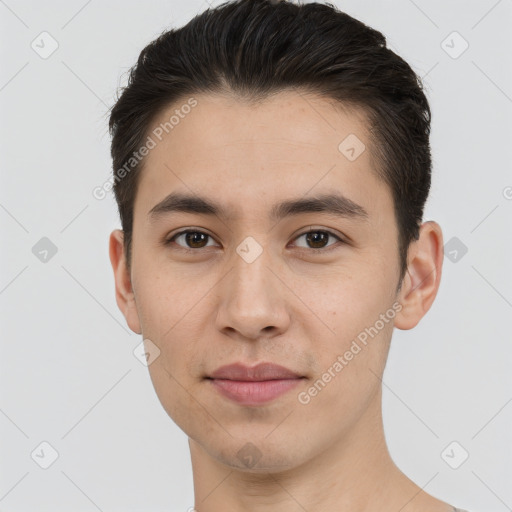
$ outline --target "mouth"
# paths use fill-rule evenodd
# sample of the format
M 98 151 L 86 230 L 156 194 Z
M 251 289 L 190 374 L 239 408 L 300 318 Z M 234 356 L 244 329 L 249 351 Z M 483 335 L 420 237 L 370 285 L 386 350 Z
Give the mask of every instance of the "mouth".
M 219 368 L 206 378 L 221 395 L 241 405 L 260 405 L 272 401 L 297 386 L 305 377 L 285 367 L 269 363 L 261 363 L 252 367 L 247 366 L 241 363 L 237 363 Z

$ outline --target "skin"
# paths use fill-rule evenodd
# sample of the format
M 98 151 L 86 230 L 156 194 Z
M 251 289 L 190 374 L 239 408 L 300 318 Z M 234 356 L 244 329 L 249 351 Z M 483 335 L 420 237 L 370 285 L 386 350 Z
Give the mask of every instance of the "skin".
M 390 188 L 373 171 L 365 120 L 361 112 L 339 109 L 323 98 L 296 91 L 283 91 L 257 105 L 221 95 L 195 95 L 198 105 L 148 154 L 135 199 L 131 272 L 127 268 L 123 250 L 123 232 L 115 229 L 110 236 L 110 256 L 115 278 L 116 300 L 131 329 L 159 347 L 160 354 L 148 367 L 159 401 L 175 423 L 188 435 L 193 469 L 195 508 L 198 512 L 273 511 L 288 512 L 330 510 L 341 512 L 450 512 L 453 508 L 423 491 L 394 465 L 386 446 L 382 420 L 382 378 L 394 327 L 408 330 L 417 325 L 433 303 L 439 287 L 443 257 L 442 228 L 434 221 L 422 223 L 419 240 L 409 247 L 407 273 L 397 294 L 399 273 L 398 234 Z M 281 364 L 306 377 L 291 391 L 261 406 L 242 406 L 220 395 L 204 377 L 220 366 L 238 361 L 253 365 L 262 360 Z M 270 222 L 268 213 L 275 202 L 337 190 L 369 211 L 367 222 L 314 212 Z M 227 219 L 195 213 L 172 213 L 151 221 L 147 213 L 173 190 L 209 197 L 233 209 Z M 364 330 L 376 322 L 395 302 L 401 309 L 307 405 L 300 402 L 297 394 L 308 390 Z M 303 234 L 312 227 L 348 237 L 343 244 L 331 237 L 323 244 L 337 249 L 313 255 L 313 246 Z M 355 134 L 368 148 L 352 162 L 337 147 L 348 134 Z M 235 250 L 248 235 L 256 239 L 264 252 L 249 264 Z M 162 241 L 187 228 L 211 235 L 191 246 L 183 235 L 166 247 Z M 250 441 L 260 459 L 251 467 L 236 453 Z M 167 121 L 178 105 L 172 105 L 156 119 L 154 125 Z

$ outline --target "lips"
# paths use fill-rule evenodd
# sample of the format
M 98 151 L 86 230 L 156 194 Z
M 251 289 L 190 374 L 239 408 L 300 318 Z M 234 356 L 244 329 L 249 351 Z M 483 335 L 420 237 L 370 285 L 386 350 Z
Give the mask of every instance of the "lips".
M 248 406 L 257 406 L 273 400 L 289 391 L 298 385 L 304 377 L 289 369 L 282 366 L 270 363 L 261 363 L 253 367 L 249 367 L 239 363 L 220 367 L 207 378 L 211 381 L 213 387 L 223 396 L 241 405 Z
M 293 379 L 302 378 L 300 375 L 285 367 L 270 363 L 260 363 L 253 367 L 246 366 L 240 363 L 235 363 L 229 365 L 223 366 L 214 371 L 209 377 L 213 379 L 220 379 L 252 382 L 274 380 Z

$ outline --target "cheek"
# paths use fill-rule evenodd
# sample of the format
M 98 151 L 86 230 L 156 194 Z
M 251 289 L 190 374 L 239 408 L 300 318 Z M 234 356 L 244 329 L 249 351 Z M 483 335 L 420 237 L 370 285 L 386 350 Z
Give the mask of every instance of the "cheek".
M 334 272 L 327 278 L 319 280 L 302 280 L 302 284 L 295 285 L 294 290 L 299 297 L 303 297 L 311 312 L 315 314 L 317 318 L 314 322 L 308 317 L 303 319 L 303 326 L 306 331 L 314 325 L 317 331 L 321 329 L 325 332 L 320 338 L 343 345 L 367 327 L 374 324 L 380 314 L 385 312 L 391 305 L 393 295 L 390 293 L 391 281 L 384 268 L 379 268 L 378 264 L 362 264 L 358 267 L 352 266 Z
M 180 417 L 191 407 L 187 402 L 190 397 L 183 391 L 190 385 L 190 366 L 200 353 L 191 334 L 195 330 L 189 325 L 194 311 L 186 300 L 182 300 L 184 292 L 177 299 L 176 295 L 163 279 L 147 279 L 137 291 L 138 308 L 144 339 L 148 339 L 158 347 L 159 352 L 157 357 L 148 367 L 153 385 L 162 405 L 172 418 Z
M 310 386 L 300 398 L 300 403 L 304 405 L 304 413 L 307 414 L 313 430 L 341 432 L 351 427 L 364 412 L 380 390 L 380 378 L 384 370 L 389 349 L 392 330 L 392 320 L 388 319 L 387 323 L 379 319 L 381 309 L 372 303 L 362 303 L 356 308 L 346 309 L 346 318 L 338 322 L 336 326 L 337 335 L 329 338 L 323 337 L 323 346 L 318 345 L 314 348 L 318 359 L 319 372 L 310 380 Z M 371 308 L 366 310 L 364 306 Z
M 207 288 L 207 283 L 203 281 L 199 283 L 195 282 L 193 278 L 185 277 L 183 272 L 170 268 L 166 269 L 148 260 L 147 264 L 141 260 L 139 267 L 141 271 L 135 273 L 135 290 L 137 306 L 145 335 L 149 337 L 153 336 L 160 339 L 170 338 L 179 329 L 181 322 L 187 320 L 192 313 L 201 307 L 201 299 Z
M 196 388 L 190 387 L 190 382 L 186 380 L 186 376 L 178 373 L 177 368 L 173 368 L 170 362 L 174 359 L 180 359 L 179 354 L 174 354 L 170 350 L 164 354 L 164 353 L 149 366 L 150 377 L 157 396 L 163 408 L 171 419 L 184 431 L 188 434 L 196 427 L 203 430 L 209 427 L 209 419 L 207 414 L 194 397 L 198 395 Z
M 364 264 L 356 270 L 339 273 L 323 286 L 321 293 L 318 288 L 310 297 L 311 303 L 326 326 L 317 320 L 312 324 L 310 320 L 304 319 L 303 327 L 314 342 L 312 346 L 318 361 L 318 392 L 322 396 L 318 403 L 324 402 L 354 407 L 376 388 L 379 380 L 370 370 L 378 375 L 383 371 L 392 334 L 395 311 L 392 307 L 393 297 L 390 291 L 390 279 L 382 265 L 375 264 L 368 267 Z M 311 332 L 313 324 L 315 332 Z

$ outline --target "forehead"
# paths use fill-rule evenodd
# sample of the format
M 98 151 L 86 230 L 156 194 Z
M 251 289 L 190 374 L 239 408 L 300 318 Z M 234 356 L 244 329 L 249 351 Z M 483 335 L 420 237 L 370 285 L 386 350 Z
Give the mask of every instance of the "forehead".
M 364 114 L 356 109 L 349 110 L 332 101 L 310 94 L 291 91 L 283 91 L 258 103 L 249 103 L 232 97 L 213 95 L 194 95 L 194 108 L 182 108 L 190 103 L 188 96 L 161 111 L 149 127 L 148 134 L 156 143 L 145 159 L 139 182 L 135 209 L 146 214 L 169 194 L 175 191 L 211 197 L 224 204 L 233 217 L 243 216 L 246 210 L 263 212 L 263 204 L 274 204 L 280 200 L 336 191 L 368 210 L 392 210 L 391 196 L 387 186 L 377 177 L 370 153 L 368 133 Z

